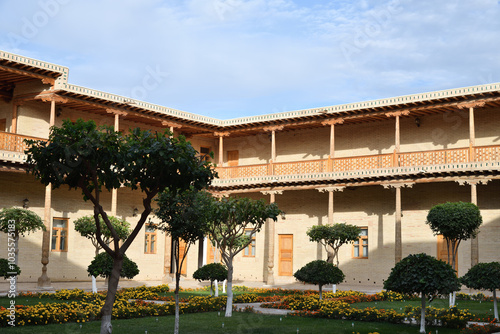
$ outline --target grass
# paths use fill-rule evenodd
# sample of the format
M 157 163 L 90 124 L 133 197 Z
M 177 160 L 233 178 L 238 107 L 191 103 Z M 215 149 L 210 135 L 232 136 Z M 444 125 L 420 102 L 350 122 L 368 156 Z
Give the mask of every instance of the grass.
M 367 322 L 354 322 L 354 328 L 351 321 L 294 317 L 285 317 L 275 316 L 247 313 L 233 313 L 233 317 L 227 318 L 220 316 L 215 312 L 208 313 L 186 314 L 180 316 L 180 332 L 184 334 L 188 333 L 219 334 L 246 333 L 267 334 L 288 333 L 292 334 L 323 333 L 350 334 L 354 333 L 365 334 L 376 332 L 383 334 L 415 334 L 419 332 L 419 327 L 415 326 Z M 164 317 L 152 318 L 144 318 L 121 320 L 113 320 L 113 333 L 142 334 L 168 333 L 172 333 L 174 326 L 174 317 L 169 315 Z M 100 321 L 82 324 L 82 329 L 78 323 L 71 323 L 58 325 L 32 326 L 10 328 L 4 332 L 13 333 L 31 333 L 36 332 L 37 334 L 70 333 L 80 334 L 87 333 L 99 333 Z M 455 329 L 439 328 L 430 327 L 425 330 L 435 333 L 437 328 L 440 334 L 455 334 L 459 332 Z
M 484 302 L 465 300 L 458 300 L 456 303 L 458 309 L 467 309 L 477 317 L 484 318 L 489 318 L 493 319 L 493 302 Z M 355 303 L 351 305 L 351 307 L 361 309 L 368 307 L 374 307 L 380 309 L 392 309 L 398 311 L 403 310 L 406 306 L 410 305 L 414 307 L 421 307 L 421 300 L 412 300 L 410 301 L 391 301 L 367 302 Z M 429 306 L 437 308 L 449 308 L 448 299 L 435 299 L 430 304 L 426 302 L 426 306 Z

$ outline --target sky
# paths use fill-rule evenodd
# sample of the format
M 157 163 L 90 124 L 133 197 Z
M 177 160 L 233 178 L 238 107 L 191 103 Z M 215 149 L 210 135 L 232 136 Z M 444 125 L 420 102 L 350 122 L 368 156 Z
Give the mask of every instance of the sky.
M 393 0 L 389 1 L 239 0 L 0 0 L 0 50 L 6 51 L 69 67 L 69 83 L 211 117 L 225 119 L 328 106 L 496 82 L 500 82 L 500 0 Z

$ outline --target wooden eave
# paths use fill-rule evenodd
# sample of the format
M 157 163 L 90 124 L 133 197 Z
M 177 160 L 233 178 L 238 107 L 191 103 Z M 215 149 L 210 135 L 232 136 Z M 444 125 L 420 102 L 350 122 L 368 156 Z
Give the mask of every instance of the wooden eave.
M 11 61 L 7 59 L 0 59 L 0 82 L 15 84 L 37 80 L 42 80 L 43 83 L 49 84 L 53 84 L 57 78 L 63 74 L 63 73 L 57 71 L 53 71 L 24 64 Z

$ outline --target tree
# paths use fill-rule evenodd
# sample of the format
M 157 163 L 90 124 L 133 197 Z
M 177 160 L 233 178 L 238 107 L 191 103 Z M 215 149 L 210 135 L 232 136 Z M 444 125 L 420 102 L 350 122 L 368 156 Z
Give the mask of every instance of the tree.
M 61 128 L 52 127 L 48 141 L 26 140 L 29 147 L 26 151 L 30 172 L 45 185 L 51 184 L 54 189 L 66 185 L 71 189 L 81 189 L 84 200 L 90 200 L 94 207 L 94 218 L 96 226 L 96 237 L 99 244 L 114 260 L 113 269 L 109 279 L 108 291 L 102 311 L 101 333 L 112 333 L 111 319 L 112 309 L 125 253 L 137 236 L 152 210 L 151 202 L 157 194 L 168 188 L 174 190 L 192 187 L 199 190 L 211 182 L 214 176 L 210 163 L 199 158 L 195 149 L 181 136 L 173 138 L 168 130 L 163 133 L 134 129 L 124 135 L 107 126 L 97 127 L 94 121 L 84 121 L 80 119 L 73 123 L 66 119 Z M 101 193 L 105 188 L 108 192 L 122 186 L 127 187 L 133 190 L 140 190 L 143 195 L 143 210 L 132 232 L 120 247 L 118 233 L 112 224 L 101 204 Z M 113 243 L 108 246 L 102 238 L 102 228 L 99 216 L 103 219 L 113 238 Z
M 21 271 L 19 267 L 15 264 L 11 264 L 7 259 L 0 258 L 0 277 L 4 277 L 4 279 L 6 279 L 12 276 L 16 276 L 20 275 Z
M 319 299 L 322 300 L 322 286 L 328 284 L 338 284 L 344 280 L 345 276 L 341 270 L 336 266 L 326 261 L 320 260 L 315 260 L 307 264 L 294 273 L 294 277 L 298 280 L 305 283 L 319 285 Z
M 5 208 L 0 211 L 0 231 L 8 234 L 10 239 L 14 239 L 15 247 L 15 264 L 18 265 L 18 242 L 20 236 L 24 236 L 32 232 L 39 230 L 45 231 L 46 228 L 41 218 L 35 213 L 29 210 L 22 208 L 16 208 L 13 207 L 9 208 Z
M 492 262 L 488 263 L 479 263 L 471 268 L 469 270 L 464 276 L 460 278 L 460 281 L 469 288 L 480 290 L 487 290 L 493 292 L 494 312 L 494 316 L 498 322 L 499 318 L 500 320 L 498 311 L 496 293 L 496 289 L 500 289 L 500 262 Z
M 235 256 L 249 245 L 252 240 L 251 236 L 260 231 L 266 220 L 271 218 L 275 221 L 282 212 L 275 203 L 267 204 L 262 200 L 254 200 L 247 198 L 224 198 L 214 203 L 212 222 L 209 226 L 209 232 L 211 237 L 216 243 L 221 252 L 221 257 L 228 270 L 227 283 L 227 303 L 225 317 L 232 317 L 232 304 L 233 294 L 232 290 L 233 260 Z
M 79 218 L 74 221 L 74 227 L 77 232 L 82 236 L 91 240 L 92 243 L 95 248 L 95 255 L 97 256 L 102 248 L 97 240 L 97 227 L 93 216 L 88 215 Z M 130 224 L 124 220 L 113 216 L 108 216 L 110 222 L 117 233 L 120 241 L 126 240 L 130 233 Z M 108 244 L 112 241 L 113 237 L 109 229 L 102 218 L 103 217 L 99 217 L 100 221 L 101 231 L 101 236 L 104 243 Z
M 311 241 L 317 242 L 323 245 L 327 253 L 327 263 L 333 263 L 333 259 L 336 258 L 337 262 L 337 267 L 339 266 L 338 251 L 340 247 L 344 244 L 358 240 L 361 230 L 360 228 L 354 225 L 350 225 L 345 223 L 339 223 L 332 225 L 314 225 L 308 229 L 307 234 Z
M 215 280 L 220 281 L 227 279 L 228 272 L 226 268 L 222 264 L 218 263 L 212 263 L 203 266 L 195 271 L 193 274 L 193 278 L 199 280 L 199 281 L 208 280 L 210 281 L 210 291 L 212 296 L 213 288 L 213 283 Z
M 112 274 L 114 261 L 112 257 L 106 253 L 101 253 L 96 255 L 87 269 L 89 276 L 108 278 Z M 122 267 L 120 273 L 120 277 L 131 279 L 140 273 L 137 264 L 124 255 Z
M 175 313 L 174 334 L 179 333 L 179 285 L 182 266 L 184 262 L 189 249 L 192 244 L 201 239 L 207 234 L 209 221 L 212 219 L 213 206 L 214 200 L 209 193 L 192 188 L 181 191 L 175 191 L 167 189 L 157 196 L 158 208 L 155 212 L 157 216 L 161 221 L 155 228 L 164 231 L 171 235 L 173 243 L 173 257 L 175 260 L 175 279 L 176 283 L 175 294 Z M 179 245 L 181 240 L 185 242 L 186 248 L 181 257 L 179 250 Z
M 425 333 L 425 309 L 426 297 L 430 297 L 431 301 L 437 295 L 447 294 L 460 289 L 460 284 L 452 267 L 447 263 L 426 254 L 425 253 L 410 255 L 398 262 L 392 270 L 388 278 L 384 283 L 384 289 L 401 293 L 411 294 L 416 293 L 421 293 L 421 310 L 420 333 Z
M 427 215 L 427 221 L 435 235 L 441 234 L 445 240 L 447 245 L 448 261 L 456 272 L 456 257 L 461 241 L 476 237 L 479 228 L 482 223 L 482 218 L 479 209 L 475 204 L 466 202 L 449 202 L 433 206 Z M 455 304 L 454 295 L 450 297 L 450 307 Z

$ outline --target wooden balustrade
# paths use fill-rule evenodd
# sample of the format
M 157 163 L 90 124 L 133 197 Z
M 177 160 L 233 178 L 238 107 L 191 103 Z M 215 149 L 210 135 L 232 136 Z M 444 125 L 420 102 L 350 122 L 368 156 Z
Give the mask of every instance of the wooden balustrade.
M 301 161 L 266 164 L 217 168 L 220 179 L 225 179 L 247 177 L 258 177 L 272 175 L 289 175 L 310 174 L 326 172 L 340 172 L 366 170 L 395 167 L 411 167 L 431 165 L 450 164 L 465 163 L 470 162 L 472 153 L 475 161 L 479 162 L 490 161 L 500 161 L 500 146 L 483 146 L 479 147 L 474 147 L 471 154 L 469 148 L 461 148 L 430 151 L 410 152 L 352 157 Z
M 24 141 L 26 139 L 43 140 L 47 140 L 40 138 L 15 134 L 0 131 L 0 150 L 15 152 L 23 153 L 28 147 Z

